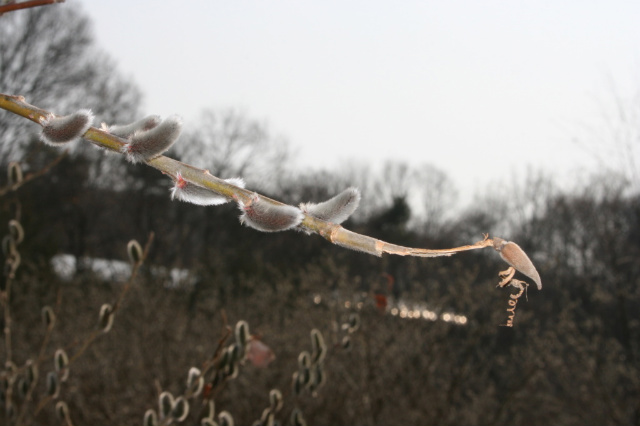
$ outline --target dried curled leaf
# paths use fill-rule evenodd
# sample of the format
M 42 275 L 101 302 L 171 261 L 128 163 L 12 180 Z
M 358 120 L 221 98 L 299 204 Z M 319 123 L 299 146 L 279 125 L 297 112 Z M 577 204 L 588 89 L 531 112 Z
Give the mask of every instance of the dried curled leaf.
M 512 328 L 515 316 L 515 311 L 518 299 L 520 298 L 528 286 L 526 282 L 515 279 L 511 279 L 508 284 L 520 290 L 518 293 L 510 295 L 510 299 L 508 300 L 509 308 L 507 308 L 508 315 L 507 323 L 503 325 Z
M 493 246 L 499 253 L 502 259 L 515 269 L 533 280 L 536 284 L 539 290 L 543 289 L 539 274 L 531 261 L 524 251 L 515 243 L 495 237 L 493 239 Z

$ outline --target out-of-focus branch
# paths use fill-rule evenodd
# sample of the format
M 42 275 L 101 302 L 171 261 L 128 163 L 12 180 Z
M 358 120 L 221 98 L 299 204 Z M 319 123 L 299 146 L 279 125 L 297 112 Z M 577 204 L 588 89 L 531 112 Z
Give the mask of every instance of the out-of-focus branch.
M 55 159 L 45 166 L 36 171 L 26 174 L 20 183 L 16 185 L 9 185 L 5 187 L 0 188 L 0 197 L 11 191 L 15 190 L 19 187 L 30 181 L 35 179 L 47 173 L 60 162 L 61 162 L 68 153 L 68 151 L 66 150 Z

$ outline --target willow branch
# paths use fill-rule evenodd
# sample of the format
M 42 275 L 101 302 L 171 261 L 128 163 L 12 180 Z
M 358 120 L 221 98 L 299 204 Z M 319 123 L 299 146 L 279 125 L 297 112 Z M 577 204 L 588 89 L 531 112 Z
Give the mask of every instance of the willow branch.
M 447 249 L 435 249 L 415 248 L 400 246 L 350 231 L 339 225 L 321 220 L 308 214 L 304 213 L 304 217 L 298 229 L 311 233 L 317 233 L 332 243 L 347 248 L 378 256 L 386 253 L 403 256 L 430 257 L 450 256 L 459 252 L 480 249 L 493 246 L 493 241 L 486 235 L 484 239 L 473 244 Z M 159 156 L 146 162 L 150 166 L 176 179 L 179 173 L 185 180 L 210 189 L 227 197 L 246 204 L 250 204 L 252 197 L 257 193 L 236 186 L 210 174 L 207 170 L 197 168 L 192 166 L 164 156 Z M 40 125 L 42 119 L 52 114 L 48 111 L 41 109 L 27 103 L 24 97 L 0 94 L 0 108 L 4 109 L 26 118 Z M 104 149 L 120 153 L 120 149 L 125 145 L 127 141 L 95 127 L 91 127 L 83 136 L 84 139 Z M 274 205 L 281 206 L 286 205 L 278 201 L 261 195 L 261 199 Z
M 31 1 L 17 2 L 11 3 L 4 5 L 0 6 L 0 15 L 5 14 L 3 13 L 24 9 L 53 4 L 58 3 L 62 3 L 66 0 L 29 0 Z

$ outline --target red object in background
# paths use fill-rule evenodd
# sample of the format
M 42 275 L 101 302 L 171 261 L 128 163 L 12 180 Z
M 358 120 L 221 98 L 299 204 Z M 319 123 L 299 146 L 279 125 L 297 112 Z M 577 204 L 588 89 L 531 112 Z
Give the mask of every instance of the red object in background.
M 374 294 L 374 298 L 376 303 L 376 307 L 383 313 L 386 311 L 387 303 L 387 297 L 383 294 Z
M 386 273 L 382 273 L 382 275 L 387 281 L 387 293 L 390 293 L 393 289 L 394 284 L 395 280 L 393 276 L 390 274 Z
M 210 396 L 212 389 L 212 385 L 211 383 L 207 383 L 204 388 L 203 391 L 203 399 L 207 400 L 206 399 Z
M 261 368 L 265 368 L 276 358 L 274 353 L 268 346 L 258 339 L 252 336 L 251 340 L 247 343 L 246 350 L 246 358 L 255 366 Z

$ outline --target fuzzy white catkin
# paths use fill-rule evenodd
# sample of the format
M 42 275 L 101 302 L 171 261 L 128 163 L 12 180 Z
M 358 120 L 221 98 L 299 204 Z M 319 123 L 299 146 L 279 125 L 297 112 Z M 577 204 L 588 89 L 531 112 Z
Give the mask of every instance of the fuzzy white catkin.
M 119 125 L 113 125 L 108 127 L 108 132 L 113 135 L 122 138 L 127 138 L 135 133 L 139 131 L 147 131 L 159 125 L 161 121 L 161 117 L 157 115 L 150 115 L 139 120 L 129 124 Z
M 158 398 L 159 410 L 160 417 L 163 419 L 169 416 L 173 407 L 175 399 L 171 393 L 167 391 L 165 391 L 160 394 Z
M 305 203 L 300 205 L 301 210 L 306 213 L 319 219 L 329 222 L 340 224 L 349 218 L 358 207 L 361 197 L 359 190 L 353 187 L 350 187 L 327 201 L 318 204 L 312 203 Z
M 245 225 L 263 232 L 276 232 L 291 229 L 299 225 L 304 217 L 302 211 L 294 206 L 286 205 L 275 205 L 261 199 L 258 195 L 254 195 L 250 202 L 246 204 L 240 202 L 239 206 L 242 212 L 240 218 L 240 222 Z
M 229 412 L 227 411 L 223 411 L 219 413 L 218 418 L 218 424 L 221 426 L 234 426 L 234 422 L 233 418 Z
M 43 127 L 40 138 L 44 143 L 53 146 L 60 146 L 77 140 L 90 128 L 94 118 L 93 114 L 90 110 L 82 109 L 74 113 L 66 116 L 58 117 L 51 115 L 40 120 Z
M 129 138 L 129 143 L 123 146 L 121 150 L 126 156 L 128 160 L 133 163 L 144 162 L 161 155 L 169 149 L 178 138 L 182 129 L 182 118 L 176 115 L 172 115 L 163 120 L 161 123 L 149 130 L 136 132 Z
M 183 396 L 179 396 L 174 402 L 171 415 L 179 423 L 185 420 L 189 413 L 189 403 Z
M 180 173 L 177 173 L 177 177 L 171 190 L 171 198 L 172 200 L 176 199 L 194 204 L 203 206 L 220 205 L 228 202 L 231 199 L 208 188 L 203 187 L 185 180 Z M 229 179 L 225 179 L 225 182 L 241 188 L 245 188 L 245 181 L 241 178 L 231 178 Z

